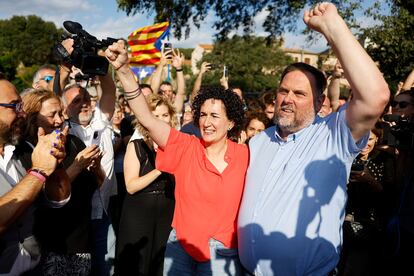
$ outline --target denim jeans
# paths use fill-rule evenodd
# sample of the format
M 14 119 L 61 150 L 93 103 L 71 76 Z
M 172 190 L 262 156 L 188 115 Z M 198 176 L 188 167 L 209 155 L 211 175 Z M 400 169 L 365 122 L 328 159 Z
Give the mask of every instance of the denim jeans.
M 199 262 L 195 260 L 186 252 L 177 239 L 175 229 L 173 229 L 170 234 L 167 244 L 164 262 L 164 275 L 173 276 L 190 276 L 194 275 L 207 276 L 226 275 L 231 276 L 244 274 L 238 257 L 238 249 L 233 249 L 225 248 L 221 242 L 211 238 L 209 241 L 210 251 L 210 260 L 206 262 Z

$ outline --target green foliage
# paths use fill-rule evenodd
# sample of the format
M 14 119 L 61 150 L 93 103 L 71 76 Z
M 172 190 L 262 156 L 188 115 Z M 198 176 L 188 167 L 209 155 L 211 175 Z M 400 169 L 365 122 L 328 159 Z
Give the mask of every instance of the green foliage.
M 8 79 L 13 79 L 16 73 L 16 68 L 18 64 L 17 64 L 15 59 L 12 57 L 10 53 L 3 53 L 5 54 L 0 54 L 0 72 L 2 72 L 5 78 Z
M 183 53 L 186 60 L 191 60 L 191 55 L 194 49 L 192 48 L 179 48 L 180 52 Z
M 411 13 L 406 9 L 402 7 L 394 6 L 390 15 L 376 15 L 376 18 L 382 22 L 381 25 L 363 29 L 364 37 L 369 38 L 370 42 L 367 50 L 373 59 L 379 63 L 380 68 L 391 88 L 395 90 L 399 81 L 403 81 L 406 76 L 414 67 L 414 45 L 413 41 L 414 19 L 414 14 Z
M 22 62 L 25 65 L 30 66 L 34 64 L 52 63 L 52 52 L 53 46 L 59 38 L 62 31 L 57 29 L 53 22 L 44 22 L 40 17 L 33 15 L 28 16 L 14 16 L 10 19 L 6 20 L 0 20 L 0 54 L 9 53 L 18 63 Z
M 222 76 L 223 72 L 223 66 L 226 65 L 229 71 L 229 86 L 240 86 L 245 92 L 254 93 L 258 93 L 264 90 L 277 87 L 280 77 L 281 72 L 286 65 L 292 62 L 292 59 L 283 52 L 278 41 L 274 41 L 269 44 L 265 37 L 245 37 L 235 36 L 232 38 L 222 42 L 217 42 L 214 46 L 213 52 L 203 56 L 203 60 L 218 65 L 217 69 L 207 72 L 203 80 L 203 84 L 219 84 L 219 80 Z
M 175 36 L 180 39 L 183 35 L 188 38 L 191 27 L 199 28 L 202 22 L 209 14 L 212 10 L 217 19 L 214 23 L 214 27 L 217 31 L 216 38 L 220 40 L 227 38 L 228 34 L 232 31 L 240 29 L 244 30 L 245 34 L 252 34 L 255 16 L 264 11 L 268 13 L 263 23 L 264 30 L 269 34 L 269 38 L 275 38 L 279 36 L 286 30 L 295 30 L 298 19 L 301 20 L 302 16 L 301 12 L 304 7 L 314 5 L 321 1 L 311 0 L 282 0 L 280 1 L 272 0 L 199 0 L 195 1 L 173 0 L 117 0 L 119 9 L 124 11 L 128 14 L 156 12 L 156 22 L 160 22 L 169 19 Z M 338 4 L 343 1 L 333 0 L 333 3 Z
M 26 88 L 27 88 L 31 87 L 34 74 L 40 66 L 38 65 L 31 65 L 33 66 L 25 67 L 19 67 L 16 74 L 14 80 L 13 78 L 12 83 L 16 86 L 17 90 L 21 92 L 22 91 Z
M 5 74 L 8 79 L 13 81 L 16 78 L 20 78 L 23 76 L 16 76 L 16 66 L 38 66 L 47 63 L 53 63 L 52 48 L 62 33 L 61 29 L 58 30 L 53 22 L 45 22 L 40 17 L 33 15 L 27 16 L 15 16 L 6 20 L 0 20 L 0 70 Z M 19 85 L 27 83 L 25 79 L 16 80 Z

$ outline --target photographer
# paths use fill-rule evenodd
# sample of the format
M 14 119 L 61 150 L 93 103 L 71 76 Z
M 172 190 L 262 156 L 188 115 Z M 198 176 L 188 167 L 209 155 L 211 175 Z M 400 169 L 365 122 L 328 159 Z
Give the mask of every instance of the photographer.
M 62 56 L 62 60 L 70 63 L 81 70 L 81 79 L 88 81 L 98 75 L 100 85 L 102 89 L 102 94 L 94 110 L 92 107 L 91 98 L 87 90 L 77 83 L 66 87 L 63 91 L 62 97 L 69 120 L 70 128 L 69 133 L 81 139 L 86 146 L 97 145 L 104 154 L 100 163 L 105 174 L 102 185 L 96 189 L 92 198 L 92 210 L 91 214 L 93 242 L 92 247 L 92 275 L 107 275 L 109 271 L 108 257 L 114 254 L 115 238 L 112 229 L 112 224 L 109 212 L 109 202 L 111 197 L 116 195 L 117 191 L 116 177 L 114 171 L 114 151 L 112 141 L 112 127 L 110 122 L 115 108 L 115 94 L 116 88 L 111 76 L 107 74 L 109 63 L 104 57 L 98 55 L 98 50 L 106 47 L 111 39 L 110 38 L 101 41 L 84 31 L 79 23 L 69 21 L 65 21 L 64 26 L 72 35 L 72 46 L 63 48 L 58 45 L 58 51 Z M 107 248 L 107 243 L 111 245 L 111 248 Z
M 392 146 L 396 146 L 396 176 L 394 181 L 397 191 L 396 201 L 393 217 L 389 220 L 387 232 L 389 245 L 388 251 L 390 262 L 388 263 L 389 267 L 389 272 L 398 275 L 412 275 L 414 271 L 412 264 L 412 250 L 414 246 L 414 175 L 413 171 L 414 165 L 414 148 L 413 144 L 414 130 L 414 88 L 410 90 L 404 91 L 397 95 L 391 103 L 392 111 L 392 115 L 398 115 L 398 118 L 392 122 L 391 133 L 395 138 L 395 142 Z
M 379 275 L 382 270 L 383 258 L 382 249 L 385 239 L 385 233 L 386 223 L 389 216 L 387 208 L 390 204 L 385 195 L 387 194 L 392 186 L 394 168 L 393 167 L 394 160 L 393 156 L 377 147 L 378 143 L 381 139 L 381 130 L 372 128 L 367 145 L 355 159 L 352 165 L 347 189 L 348 199 L 346 207 L 346 214 L 343 226 L 343 249 L 338 267 L 339 271 L 339 275 Z

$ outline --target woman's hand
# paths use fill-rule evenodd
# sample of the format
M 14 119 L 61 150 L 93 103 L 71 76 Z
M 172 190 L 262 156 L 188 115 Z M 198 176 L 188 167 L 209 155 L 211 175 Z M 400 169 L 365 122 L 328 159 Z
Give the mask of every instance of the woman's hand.
M 117 71 L 121 69 L 126 70 L 124 69 L 129 69 L 128 66 L 129 61 L 127 51 L 125 47 L 125 43 L 123 40 L 119 40 L 115 43 L 114 43 L 107 48 L 105 52 L 105 55 L 107 59 L 114 68 Z

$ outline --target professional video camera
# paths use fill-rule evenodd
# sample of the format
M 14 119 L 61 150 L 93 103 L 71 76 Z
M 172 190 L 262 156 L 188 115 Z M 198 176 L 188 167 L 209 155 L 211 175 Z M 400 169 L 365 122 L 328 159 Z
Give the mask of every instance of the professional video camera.
M 73 51 L 70 56 L 60 42 L 55 48 L 55 55 L 58 59 L 73 65 L 81 70 L 85 79 L 98 75 L 106 75 L 107 73 L 109 64 L 105 57 L 100 56 L 97 54 L 97 50 L 107 47 L 118 40 L 116 39 L 110 38 L 99 40 L 94 36 L 91 35 L 83 29 L 82 25 L 76 22 L 70 21 L 65 21 L 63 24 L 65 28 L 71 35 L 66 36 L 65 38 L 71 37 L 74 40 Z
M 384 122 L 380 125 L 383 130 L 383 143 L 393 147 L 395 147 L 401 150 L 414 151 L 414 121 L 399 115 L 394 115 L 388 114 L 384 116 Z

